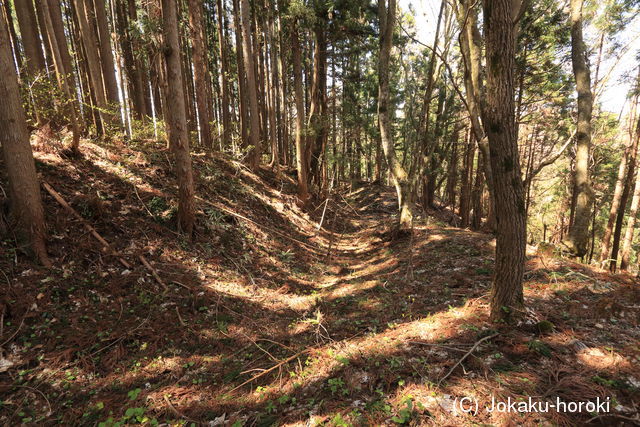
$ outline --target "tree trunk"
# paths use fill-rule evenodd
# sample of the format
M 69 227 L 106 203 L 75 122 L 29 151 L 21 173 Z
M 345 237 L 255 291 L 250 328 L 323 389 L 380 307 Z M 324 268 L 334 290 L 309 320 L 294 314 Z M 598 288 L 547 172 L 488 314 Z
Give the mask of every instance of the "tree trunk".
M 456 8 L 457 19 L 461 28 L 459 39 L 460 48 L 465 65 L 464 74 L 467 107 L 474 135 L 482 158 L 483 172 L 489 195 L 489 213 L 487 223 L 490 229 L 495 230 L 495 218 L 493 214 L 496 210 L 491 207 L 495 202 L 489 148 L 486 138 L 486 134 L 480 119 L 480 95 L 483 91 L 482 70 L 482 42 L 477 23 L 479 15 L 472 0 L 464 0 L 461 4 L 461 8 Z
M 249 143 L 251 147 L 249 162 L 250 167 L 254 170 L 258 169 L 262 152 L 261 150 L 260 131 L 260 114 L 258 105 L 256 81 L 255 69 L 251 33 L 250 7 L 248 0 L 240 0 L 239 9 L 241 22 L 242 42 L 243 60 L 246 77 L 247 89 L 249 105 L 248 112 L 250 124 L 249 133 Z
M 515 68 L 516 28 L 514 19 L 520 9 L 517 3 L 510 0 L 483 0 L 486 44 L 487 84 L 484 102 L 481 109 L 485 131 L 488 137 L 495 202 L 495 213 L 497 229 L 496 241 L 495 268 L 491 297 L 491 317 L 493 321 L 508 320 L 521 314 L 523 303 L 523 290 L 522 283 L 524 270 L 526 237 L 526 223 L 523 188 L 518 150 L 514 97 L 514 74 Z
M 572 62 L 578 97 L 578 111 L 576 141 L 575 174 L 575 184 L 574 189 L 576 200 L 575 217 L 567 239 L 563 243 L 573 256 L 582 257 L 587 253 L 589 238 L 589 228 L 593 198 L 593 193 L 590 183 L 589 163 L 591 140 L 591 124 L 593 97 L 591 91 L 591 81 L 587 55 L 583 38 L 583 29 L 582 10 L 583 0 L 571 0 L 571 22 Z
M 296 152 L 296 162 L 298 182 L 298 192 L 300 199 L 305 203 L 309 197 L 308 186 L 307 163 L 305 157 L 306 148 L 305 147 L 305 114 L 302 71 L 301 48 L 299 39 L 297 23 L 293 23 L 292 28 L 291 40 L 292 48 L 292 57 L 294 86 L 296 113 L 296 136 L 295 140 Z
M 23 61 L 19 45 L 19 41 L 16 33 L 12 16 L 12 9 L 10 1 L 4 1 L 3 4 L 4 6 L 5 18 L 7 21 L 8 29 L 14 56 L 18 67 L 19 72 L 22 73 L 23 67 Z
M 184 86 L 181 67 L 181 63 L 176 5 L 173 0 L 162 0 L 162 7 L 164 38 L 164 51 L 166 67 L 167 83 L 166 107 L 167 111 L 166 118 L 170 147 L 176 158 L 176 173 L 178 180 L 178 193 L 179 197 L 178 216 L 178 226 L 181 231 L 191 237 L 193 233 L 195 220 L 195 206 L 193 177 L 187 125 L 186 108 L 184 101 Z
M 270 73 L 271 77 L 270 92 L 270 109 L 269 113 L 270 135 L 272 150 L 272 164 L 278 170 L 280 163 L 280 158 L 278 126 L 280 119 L 278 98 L 279 90 L 279 86 L 278 59 L 276 39 L 274 17 L 267 18 L 267 38 L 270 57 Z
M 228 79 L 229 69 L 227 55 L 226 35 L 224 31 L 224 19 L 225 21 L 224 10 L 222 0 L 217 0 L 218 16 L 218 32 L 219 44 L 220 66 L 220 75 L 222 119 L 223 128 L 222 141 L 221 145 L 224 146 L 231 144 L 231 122 L 229 110 L 229 83 Z
M 50 265 L 45 246 L 46 234 L 44 215 L 34 161 L 29 138 L 24 110 L 22 104 L 14 62 L 10 44 L 8 30 L 4 19 L 0 19 L 0 74 L 2 78 L 0 82 L 0 113 L 0 140 L 9 183 L 10 219 L 20 246 L 27 246 L 39 261 L 46 266 Z
M 51 53 L 55 68 L 58 85 L 65 97 L 65 111 L 70 119 L 73 137 L 70 148 L 72 152 L 77 153 L 79 149 L 80 133 L 79 117 L 80 113 L 79 107 L 75 93 L 75 89 L 69 54 L 66 42 L 64 38 L 63 28 L 56 29 L 54 22 L 54 16 L 62 25 L 61 16 L 61 11 L 56 0 L 41 0 L 42 13 L 44 24 L 47 28 L 47 35 Z M 62 36 L 64 44 L 62 46 L 59 44 L 60 36 Z
M 472 132 L 468 131 L 467 142 L 463 159 L 463 165 L 460 195 L 460 203 L 459 214 L 461 218 L 461 227 L 466 229 L 470 224 L 471 198 L 471 190 L 473 178 L 473 162 L 475 155 L 475 142 L 472 135 Z
M 310 182 L 316 185 L 319 191 L 323 188 L 322 182 L 321 161 L 326 146 L 327 132 L 326 109 L 327 111 L 326 94 L 327 70 L 327 44 L 325 28 L 325 12 L 323 9 L 318 17 L 316 16 L 317 21 L 313 29 L 315 40 L 313 59 L 313 71 L 311 83 L 311 102 L 309 111 L 307 131 L 309 132 L 306 146 L 309 177 Z
M 86 4 L 89 0 L 74 0 L 75 9 L 78 16 L 78 21 L 82 40 L 86 57 L 86 62 L 88 69 L 89 79 L 91 83 L 92 91 L 95 97 L 99 118 L 103 126 L 113 124 L 114 119 L 108 105 L 104 90 L 100 60 L 98 54 L 99 48 L 94 26 L 87 13 Z
M 119 97 L 113 53 L 111 45 L 111 34 L 108 23 L 104 0 L 93 0 L 95 8 L 95 14 L 98 32 L 100 58 L 107 100 L 111 107 L 115 109 L 119 109 Z
M 213 137 L 211 127 L 212 116 L 210 108 L 212 103 L 209 97 L 209 88 L 210 80 L 204 40 L 204 32 L 202 22 L 202 0 L 188 0 L 189 14 L 189 20 L 191 33 L 193 68 L 193 72 L 195 87 L 195 93 L 201 142 L 203 146 L 212 149 L 213 147 Z
M 638 211 L 640 207 L 640 170 L 636 174 L 633 196 L 630 209 L 627 226 L 623 242 L 621 255 L 620 270 L 625 271 L 628 269 L 630 259 L 631 245 L 633 241 L 634 230 L 637 219 Z M 637 133 L 640 133 L 640 126 L 639 124 Z
M 242 35 L 239 5 L 239 0 L 233 0 L 234 24 L 234 28 L 236 52 L 236 58 L 238 82 L 238 86 L 240 121 L 240 146 L 243 148 L 249 144 L 249 117 L 247 109 L 249 104 L 248 99 L 246 77 L 244 66 L 244 60 Z
M 482 227 L 483 207 L 484 184 L 486 180 L 486 174 L 485 176 L 486 169 L 483 165 L 485 161 L 482 153 L 478 153 L 476 164 L 476 174 L 472 191 L 471 201 L 473 213 L 471 221 L 471 228 L 474 230 L 478 230 Z M 492 210 L 490 206 L 488 210 Z M 490 199 L 490 205 L 492 204 Z
M 380 48 L 378 68 L 379 77 L 378 96 L 378 118 L 381 137 L 381 144 L 385 154 L 390 174 L 396 188 L 400 212 L 399 225 L 402 230 L 409 230 L 412 226 L 413 216 L 410 197 L 410 184 L 407 174 L 397 158 L 394 145 L 389 100 L 389 67 L 396 11 L 396 0 L 388 0 L 388 8 L 385 4 L 385 0 L 379 0 L 378 6 L 380 29 Z
M 134 119 L 145 121 L 147 116 L 151 116 L 151 109 L 147 109 L 147 101 L 144 99 L 148 89 L 145 86 L 143 76 L 144 71 L 140 61 L 134 54 L 134 52 L 139 52 L 139 48 L 134 41 L 134 38 L 129 30 L 130 20 L 136 20 L 137 13 L 134 1 L 132 9 L 131 7 L 132 0 L 117 0 L 116 9 L 118 36 L 121 48 L 125 71 L 128 83 L 129 96 L 133 105 Z
M 14 5 L 19 27 L 23 47 L 25 54 L 25 58 L 29 75 L 33 78 L 39 73 L 45 73 L 46 66 L 38 29 L 35 11 L 32 0 L 20 0 L 14 1 Z
M 30 112 L 30 116 L 35 118 L 38 126 L 44 125 L 46 120 L 44 119 L 43 114 L 48 100 L 43 98 L 48 95 L 43 88 L 42 79 L 46 78 L 46 64 L 38 27 L 35 11 L 32 0 L 14 1 L 14 5 L 20 34 L 25 55 L 27 83 L 25 87 L 29 88 L 30 95 L 33 99 L 33 108 Z
M 619 166 L 618 173 L 607 224 L 602 239 L 600 258 L 600 262 L 603 264 L 610 259 L 610 250 L 611 240 L 616 220 L 621 207 L 623 212 L 625 207 L 620 205 L 623 198 L 623 192 L 626 182 L 629 182 L 629 178 L 627 178 L 627 167 L 634 163 L 637 155 L 638 143 L 639 139 L 637 135 L 632 135 L 623 155 Z M 639 124 L 640 127 L 640 119 Z

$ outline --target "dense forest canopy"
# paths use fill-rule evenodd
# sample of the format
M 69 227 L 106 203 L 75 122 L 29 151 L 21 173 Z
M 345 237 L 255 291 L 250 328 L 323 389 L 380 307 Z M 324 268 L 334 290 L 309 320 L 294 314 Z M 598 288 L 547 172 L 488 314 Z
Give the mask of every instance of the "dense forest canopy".
M 490 286 L 486 291 L 489 321 L 508 327 L 522 324 L 529 310 L 525 287 L 532 253 L 557 256 L 605 275 L 605 271 L 629 278 L 640 276 L 640 243 L 637 220 L 640 208 L 640 31 L 640 2 L 636 0 L 231 0 L 0 0 L 0 139 L 3 155 L 0 231 L 11 269 L 4 274 L 10 285 L 21 264 L 35 258 L 40 268 L 55 270 L 63 261 L 55 243 L 64 237 L 50 207 L 54 203 L 95 238 L 105 254 L 130 271 L 133 267 L 91 221 L 107 200 L 121 197 L 92 187 L 97 200 L 83 204 L 86 213 L 49 183 L 53 156 L 77 172 L 93 161 L 100 144 L 119 155 L 140 149 L 156 160 L 141 160 L 145 173 L 168 167 L 162 187 L 141 196 L 137 191 L 154 185 L 141 174 L 128 176 L 144 214 L 161 225 L 164 236 L 195 248 L 202 244 L 217 246 L 225 258 L 226 234 L 241 221 L 260 221 L 228 212 L 249 187 L 269 178 L 276 189 L 269 197 L 281 197 L 288 182 L 295 186 L 294 196 L 282 202 L 319 221 L 315 232 L 301 231 L 295 242 L 328 233 L 327 258 L 342 235 L 337 207 L 359 215 L 347 199 L 359 189 L 392 188 L 394 209 L 376 214 L 391 227 L 385 238 L 410 244 L 408 277 L 414 277 L 413 254 L 425 241 L 420 230 L 438 220 L 441 226 L 473 231 L 494 239 Z M 208 192 L 212 175 L 224 181 L 226 161 L 255 177 L 232 188 L 230 199 L 217 199 Z M 155 263 L 138 253 L 135 258 L 166 292 L 167 286 Z M 252 274 L 233 254 L 230 266 Z M 130 210 L 103 214 L 115 221 Z M 285 229 L 276 232 L 283 238 L 294 238 Z M 242 256 L 252 253 L 245 241 Z M 2 306 L 18 299 L 7 296 Z

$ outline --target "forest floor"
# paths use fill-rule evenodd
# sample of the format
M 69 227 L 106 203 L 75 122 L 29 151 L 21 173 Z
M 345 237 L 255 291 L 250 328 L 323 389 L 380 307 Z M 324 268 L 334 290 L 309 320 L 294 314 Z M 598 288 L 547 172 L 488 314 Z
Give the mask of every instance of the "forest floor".
M 304 211 L 296 204 L 293 174 L 262 169 L 256 176 L 239 163 L 220 155 L 194 154 L 199 211 L 197 235 L 192 242 L 175 233 L 175 180 L 170 157 L 162 145 L 149 142 L 123 143 L 86 142 L 80 159 L 67 159 L 57 148 L 35 152 L 41 177 L 84 218 L 79 221 L 43 190 L 50 235 L 49 249 L 56 268 L 46 270 L 29 261 L 10 238 L 0 244 L 0 338 L 0 425 L 36 424 L 101 425 L 149 424 L 244 425 L 564 425 L 638 423 L 640 398 L 640 285 L 629 275 L 614 275 L 550 255 L 528 254 L 525 294 L 527 309 L 524 323 L 510 330 L 488 322 L 488 299 L 495 241 L 492 236 L 451 227 L 434 215 L 418 218 L 412 237 L 392 233 L 396 204 L 390 188 L 368 184 L 338 191 Z M 492 400 L 529 399 L 574 402 L 611 398 L 611 413 L 489 413 L 482 408 Z M 478 414 L 462 413 L 458 404 L 463 397 L 478 400 Z M 115 250 L 106 252 L 85 226 L 89 223 Z M 141 254 L 152 267 L 143 266 Z

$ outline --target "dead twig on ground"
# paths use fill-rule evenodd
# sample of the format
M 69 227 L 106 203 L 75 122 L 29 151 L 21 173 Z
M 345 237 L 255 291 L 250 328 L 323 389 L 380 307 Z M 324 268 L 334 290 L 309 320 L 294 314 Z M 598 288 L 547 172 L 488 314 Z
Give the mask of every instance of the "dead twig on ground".
M 267 374 L 281 367 L 285 364 L 299 357 L 304 354 L 308 353 L 316 348 L 310 348 L 305 350 L 304 350 L 293 355 L 281 361 L 272 367 L 267 369 L 245 381 L 241 384 L 235 387 L 228 392 L 230 393 L 237 390 L 245 385 L 250 383 Z
M 82 223 L 85 228 L 102 244 L 105 251 L 115 256 L 122 265 L 129 269 L 133 269 L 131 265 L 119 255 L 116 252 L 110 244 L 96 231 L 94 227 L 89 224 L 87 220 L 80 215 L 73 207 L 71 207 L 57 191 L 53 189 L 51 185 L 44 181 L 41 183 L 47 191 L 58 203 Z M 139 255 L 139 259 L 144 266 L 149 270 L 156 281 L 162 286 L 165 291 L 168 289 L 156 271 L 149 263 L 143 255 Z
M 12 340 L 19 332 L 24 324 L 26 317 L 30 310 L 28 308 L 27 310 L 21 321 L 20 325 L 18 327 L 10 337 L 0 344 L 0 348 L 1 348 Z
M 168 405 L 172 412 L 179 418 L 185 419 L 185 420 L 199 424 L 200 422 L 190 418 L 186 416 L 177 410 L 173 405 L 169 399 L 169 396 L 166 394 L 164 394 L 163 397 L 165 401 Z
M 438 388 L 444 380 L 449 377 L 458 366 L 483 342 L 495 337 L 499 335 L 499 333 L 496 333 L 489 335 L 482 338 L 475 343 L 470 350 L 465 353 L 462 358 L 460 358 L 456 364 L 439 380 L 437 386 L 438 384 Z

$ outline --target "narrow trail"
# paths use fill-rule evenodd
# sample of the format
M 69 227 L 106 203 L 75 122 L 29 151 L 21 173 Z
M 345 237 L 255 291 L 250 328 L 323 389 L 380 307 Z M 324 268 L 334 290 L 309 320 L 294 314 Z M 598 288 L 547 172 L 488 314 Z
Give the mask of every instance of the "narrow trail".
M 172 169 L 156 146 L 144 151 L 88 144 L 84 161 L 69 162 L 52 153 L 38 153 L 44 177 L 133 267 L 129 269 L 103 251 L 77 218 L 70 217 L 51 196 L 44 199 L 52 214 L 50 251 L 60 267 L 49 271 L 28 263 L 16 264 L 8 257 L 0 258 L 0 266 L 7 272 L 8 298 L 25 304 L 12 306 L 12 323 L 4 335 L 15 333 L 10 362 L 15 364 L 0 382 L 0 390 L 66 414 L 63 423 L 99 423 L 111 416 L 126 424 L 128 407 L 162 420 L 192 420 L 203 425 L 223 416 L 225 425 L 344 425 L 393 425 L 392 417 L 411 417 L 420 425 L 446 425 L 453 415 L 451 396 L 526 396 L 541 396 L 550 391 L 570 401 L 614 394 L 625 406 L 636 399 L 637 390 L 619 384 L 634 384 L 640 352 L 637 346 L 639 309 L 628 301 L 639 300 L 640 287 L 622 277 L 596 272 L 566 260 L 529 256 L 525 290 L 529 322 L 512 331 L 488 322 L 488 297 L 493 266 L 494 236 L 451 227 L 437 214 L 416 218 L 412 237 L 393 234 L 397 202 L 392 188 L 368 184 L 330 199 L 322 229 L 318 230 L 322 209 L 309 213 L 296 206 L 295 183 L 264 168 L 257 175 L 230 159 L 199 157 L 199 233 L 195 241 L 184 241 L 171 231 L 171 195 L 166 185 Z M 572 414 L 554 415 L 552 419 L 529 414 L 518 423 L 576 424 Z M 500 424 L 501 419 L 486 415 L 467 419 L 457 418 L 459 425 Z M 143 254 L 169 288 L 165 290 L 137 260 Z M 554 327 L 543 335 L 535 325 L 543 319 Z M 49 422 L 51 415 L 38 409 L 33 412 Z M 19 418 L 10 412 L 6 418 L 19 423 Z

